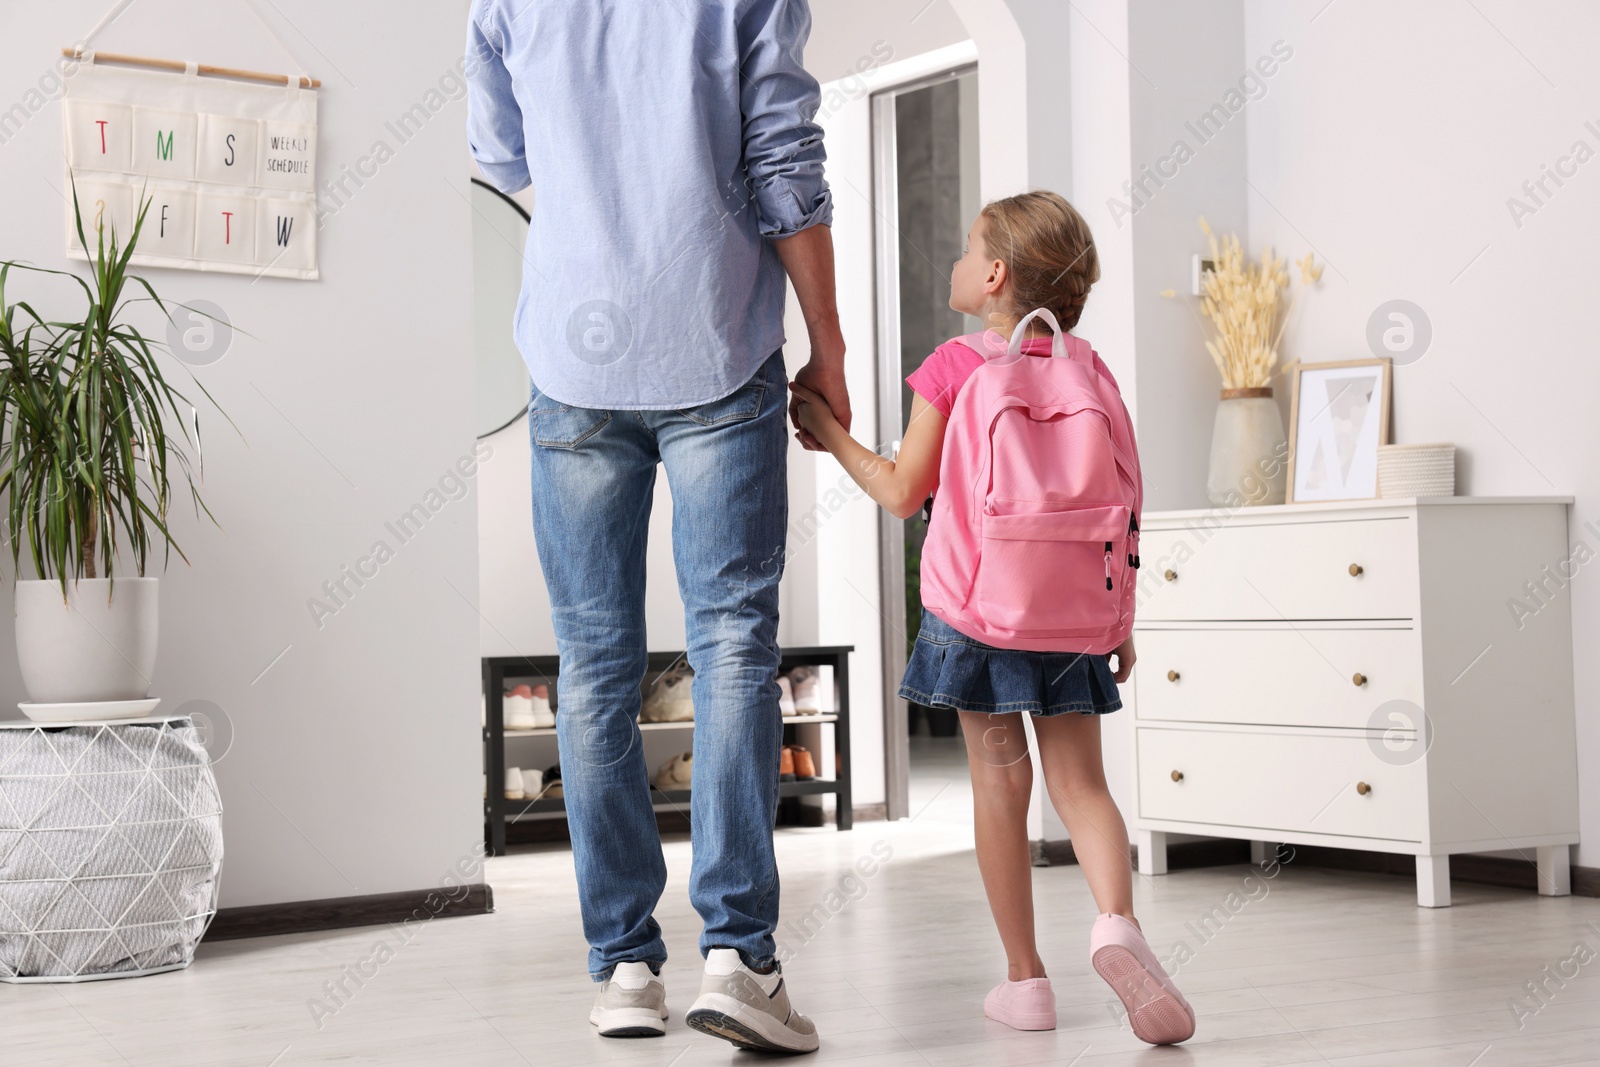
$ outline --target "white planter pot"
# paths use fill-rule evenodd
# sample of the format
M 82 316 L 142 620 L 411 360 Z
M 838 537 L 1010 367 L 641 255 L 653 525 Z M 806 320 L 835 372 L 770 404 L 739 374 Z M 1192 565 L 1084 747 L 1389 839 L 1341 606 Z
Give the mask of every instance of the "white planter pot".
M 32 703 L 49 704 L 133 700 L 147 697 L 156 660 L 159 619 L 159 578 L 116 578 L 114 585 L 109 579 L 85 579 L 69 583 L 65 602 L 58 581 L 18 580 L 15 595 L 15 625 L 19 666 Z
M 1286 440 L 1281 414 L 1269 388 L 1225 390 L 1217 410 L 1211 447 L 1207 488 L 1208 499 L 1213 505 L 1225 506 L 1283 504 L 1286 498 Z

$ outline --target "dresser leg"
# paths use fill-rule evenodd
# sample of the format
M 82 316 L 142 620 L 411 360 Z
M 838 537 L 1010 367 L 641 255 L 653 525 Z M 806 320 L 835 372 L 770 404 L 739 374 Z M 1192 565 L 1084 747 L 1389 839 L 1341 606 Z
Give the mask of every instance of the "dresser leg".
M 1422 907 L 1449 907 L 1451 903 L 1448 854 L 1434 855 L 1417 855 L 1416 860 L 1418 905 Z
M 1567 844 L 1537 847 L 1537 873 L 1539 894 L 1551 896 L 1566 896 L 1571 894 L 1570 867 L 1570 850 Z
M 1140 829 L 1137 833 L 1138 837 L 1138 865 L 1140 873 L 1146 875 L 1161 875 L 1167 873 L 1167 832 Z
M 1251 865 L 1259 869 L 1266 866 L 1273 859 L 1273 851 L 1269 842 L 1251 840 L 1250 847 Z

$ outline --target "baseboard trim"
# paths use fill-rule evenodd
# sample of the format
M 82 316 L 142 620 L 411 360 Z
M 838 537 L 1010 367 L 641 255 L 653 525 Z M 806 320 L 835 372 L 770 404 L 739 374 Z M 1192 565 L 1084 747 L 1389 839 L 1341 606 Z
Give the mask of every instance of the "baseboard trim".
M 1416 877 L 1415 857 L 1406 855 L 1322 846 L 1294 845 L 1293 865 Z M 1458 853 L 1450 858 L 1451 880 L 1535 891 L 1538 885 L 1534 862 L 1502 857 Z M 1168 847 L 1168 870 L 1175 870 L 1250 863 L 1249 841 L 1226 839 L 1211 839 L 1174 844 Z M 1034 842 L 1035 866 L 1075 865 L 1077 860 L 1070 840 Z M 1600 868 L 1571 866 L 1571 887 L 1574 896 L 1600 897 Z M 1137 870 L 1137 845 L 1129 847 L 1130 861 Z
M 852 817 L 854 822 L 886 821 L 888 817 L 886 803 L 877 803 L 873 804 L 857 805 L 852 806 Z
M 482 882 L 445 889 L 441 888 L 219 909 L 204 938 L 208 941 L 226 940 L 347 928 L 417 920 L 486 914 L 494 911 L 492 887 Z

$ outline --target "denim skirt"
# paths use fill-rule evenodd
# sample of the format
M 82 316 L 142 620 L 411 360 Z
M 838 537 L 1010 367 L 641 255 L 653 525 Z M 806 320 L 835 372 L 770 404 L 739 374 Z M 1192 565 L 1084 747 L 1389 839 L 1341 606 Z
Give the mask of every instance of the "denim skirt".
M 920 628 L 899 692 L 901 698 L 925 706 L 994 714 L 1023 713 L 1046 716 L 1068 713 L 1103 714 L 1119 710 L 1122 705 L 1108 656 L 1083 653 L 1048 653 L 1000 649 L 969 638 L 924 608 Z

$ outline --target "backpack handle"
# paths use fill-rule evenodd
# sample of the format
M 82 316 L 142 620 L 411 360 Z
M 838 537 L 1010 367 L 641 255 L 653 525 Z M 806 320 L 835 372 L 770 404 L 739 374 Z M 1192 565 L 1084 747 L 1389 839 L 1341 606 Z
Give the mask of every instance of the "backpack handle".
M 1030 313 L 1018 324 L 1011 339 L 1007 354 L 1020 357 L 1027 328 L 1035 319 L 1041 320 L 1052 329 L 1054 336 L 1052 354 L 1054 358 L 1071 358 L 1066 335 L 1053 312 L 1046 308 L 1040 308 Z

